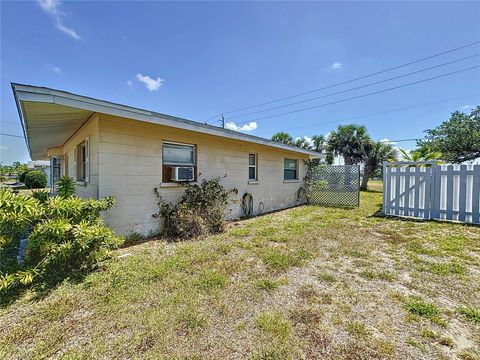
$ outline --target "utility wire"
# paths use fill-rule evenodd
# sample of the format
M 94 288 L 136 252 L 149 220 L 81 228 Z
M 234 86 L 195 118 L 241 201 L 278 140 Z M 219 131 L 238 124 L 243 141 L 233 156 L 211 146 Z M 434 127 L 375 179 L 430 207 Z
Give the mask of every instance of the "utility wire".
M 300 101 L 282 105 L 269 108 L 252 112 L 236 115 L 227 120 L 236 119 L 242 117 L 273 110 L 287 107 L 304 103 L 319 99 L 344 93 L 368 87 L 379 84 L 398 79 L 408 76 L 420 73 L 448 65 L 480 56 L 480 53 L 479 53 L 451 61 L 433 66 L 425 68 L 415 71 L 390 78 L 355 87 L 332 93 Z
M 341 82 L 336 83 L 323 87 L 304 92 L 289 96 L 253 105 L 235 109 L 223 112 L 224 115 L 252 108 L 270 104 L 281 101 L 309 94 L 315 92 L 327 89 L 346 84 L 384 73 L 408 66 L 456 51 L 469 47 L 474 46 L 480 43 L 480 41 L 477 41 L 470 43 L 451 49 L 438 53 L 419 59 L 405 63 L 400 65 L 389 68 L 348 80 Z M 221 115 L 222 114 L 218 114 L 206 120 L 207 122 Z
M 365 114 L 343 119 L 344 120 L 337 120 L 315 123 L 307 125 L 288 128 L 281 130 L 286 131 L 306 128 L 313 127 L 321 125 L 344 122 L 348 121 L 357 120 L 360 118 L 373 117 L 392 113 L 431 105 L 467 98 L 478 95 L 480 94 L 479 92 L 463 96 L 446 99 L 431 102 L 409 106 L 405 107 L 397 108 L 380 112 Z M 267 132 L 263 132 L 258 135 L 262 135 L 271 133 L 271 131 Z
M 12 134 L 0 133 L 1 136 L 7 136 L 20 138 L 24 138 L 24 136 L 14 135 Z
M 413 141 L 422 140 L 419 138 L 414 138 L 410 139 L 405 139 L 393 140 L 389 140 L 381 141 L 379 142 L 388 143 L 393 143 L 402 142 Z
M 394 90 L 401 88 L 410 86 L 429 81 L 463 72 L 475 69 L 480 67 L 480 65 L 467 68 L 428 78 L 412 82 L 376 91 L 365 94 L 355 96 L 339 100 L 321 104 L 314 106 L 299 109 L 277 114 L 270 115 L 255 119 L 251 119 L 247 121 L 237 123 L 237 125 L 240 125 L 254 121 L 258 121 L 270 118 L 277 117 L 294 113 L 301 112 L 317 108 L 335 104 L 369 96 Z

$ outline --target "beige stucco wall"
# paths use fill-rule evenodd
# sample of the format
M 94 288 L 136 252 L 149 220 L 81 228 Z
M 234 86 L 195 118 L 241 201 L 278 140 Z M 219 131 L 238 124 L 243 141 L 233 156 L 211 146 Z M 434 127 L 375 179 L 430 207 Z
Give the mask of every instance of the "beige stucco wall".
M 238 189 L 238 195 L 232 196 L 236 202 L 231 207 L 231 218 L 241 217 L 240 199 L 246 191 L 253 194 L 256 215 L 263 204 L 263 213 L 292 206 L 299 204 L 296 194 L 303 182 L 304 174 L 304 160 L 309 156 L 247 142 L 224 138 L 158 125 L 100 114 L 90 126 L 87 122 L 85 132 L 90 133 L 92 163 L 91 172 L 92 184 L 98 184 L 98 197 L 113 195 L 117 199 L 116 204 L 105 216 L 107 223 L 118 232 L 125 234 L 132 232 L 147 234 L 158 231 L 158 220 L 150 216 L 158 211 L 157 202 L 153 189 L 158 186 L 164 199 L 173 202 L 178 201 L 183 192 L 181 187 L 161 183 L 162 175 L 162 141 L 171 141 L 196 145 L 199 180 L 227 175 L 222 181 L 225 187 Z M 285 157 L 299 159 L 299 182 L 283 182 L 283 166 Z M 258 184 L 248 184 L 248 153 L 258 153 Z M 90 183 L 85 190 L 89 190 Z M 76 141 L 73 137 L 72 144 Z
M 76 182 L 76 195 L 83 197 L 91 197 L 96 198 L 98 197 L 99 171 L 98 151 L 99 129 L 99 114 L 94 114 L 84 123 L 80 129 L 69 138 L 62 148 L 61 154 L 63 155 L 62 164 L 62 175 L 66 174 L 64 167 L 66 163 L 64 159 L 68 157 L 68 175 L 75 178 L 74 153 L 74 148 L 83 141 L 89 137 L 89 164 L 90 174 L 88 183 L 80 182 Z

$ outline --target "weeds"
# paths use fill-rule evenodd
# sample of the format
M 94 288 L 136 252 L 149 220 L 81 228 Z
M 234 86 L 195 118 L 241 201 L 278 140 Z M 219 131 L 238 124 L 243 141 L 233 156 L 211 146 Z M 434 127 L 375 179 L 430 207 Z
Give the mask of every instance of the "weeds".
M 456 310 L 466 318 L 471 321 L 478 323 L 480 323 L 480 310 L 476 309 L 472 307 L 460 307 Z
M 436 305 L 432 303 L 427 302 L 418 296 L 410 296 L 405 303 L 405 307 L 411 314 L 426 318 L 435 323 L 442 326 L 446 326 L 445 321 L 440 318 L 440 311 Z
M 257 288 L 267 291 L 272 291 L 278 288 L 279 284 L 280 285 L 278 281 L 267 279 L 259 279 L 261 280 L 257 280 L 256 285 Z
M 284 318 L 280 313 L 272 312 L 265 312 L 258 315 L 256 320 L 256 324 L 259 329 L 264 333 L 272 337 L 283 341 L 288 340 L 290 336 L 292 331 L 290 322 Z

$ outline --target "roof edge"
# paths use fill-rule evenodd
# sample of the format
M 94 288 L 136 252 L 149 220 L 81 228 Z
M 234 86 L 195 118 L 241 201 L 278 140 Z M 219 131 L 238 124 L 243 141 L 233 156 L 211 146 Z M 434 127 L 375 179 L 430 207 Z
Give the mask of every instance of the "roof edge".
M 99 99 L 50 88 L 16 83 L 11 83 L 25 138 L 31 156 L 31 152 L 27 134 L 27 124 L 21 106 L 21 101 L 45 102 L 74 107 L 77 108 L 124 117 L 156 124 L 164 125 L 217 136 L 250 142 L 294 152 L 300 153 L 319 158 L 325 155 L 314 151 L 301 148 L 280 143 L 264 138 L 214 126 L 187 119 L 160 113 Z

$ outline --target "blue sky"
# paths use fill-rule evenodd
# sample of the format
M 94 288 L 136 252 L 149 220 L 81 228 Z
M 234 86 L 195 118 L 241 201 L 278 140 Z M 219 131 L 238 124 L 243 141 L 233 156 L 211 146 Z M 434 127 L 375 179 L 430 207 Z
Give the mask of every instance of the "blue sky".
M 480 2 L 204 2 L 62 2 L 50 0 L 45 2 L 1 2 L 1 133 L 23 135 L 10 88 L 10 81 L 50 87 L 203 122 L 219 113 L 292 95 L 344 81 L 480 40 Z M 367 88 L 248 116 L 232 117 L 264 108 L 256 108 L 226 115 L 226 122 L 232 121 L 249 133 L 269 138 L 274 132 L 287 129 L 294 137 L 328 133 L 345 119 L 366 125 L 373 139 L 404 139 L 421 137 L 423 130 L 436 126 L 458 108 L 469 112 L 469 107 L 480 103 L 480 70 L 476 69 L 384 93 L 263 120 L 258 118 L 347 98 L 479 65 L 480 56 Z M 480 53 L 479 44 L 388 73 L 267 106 L 281 105 L 352 88 Z M 5 164 L 29 160 L 23 138 L 0 136 L 0 160 Z M 432 102 L 438 103 L 375 116 L 368 115 Z M 414 142 L 401 142 L 401 147 L 414 148 Z

